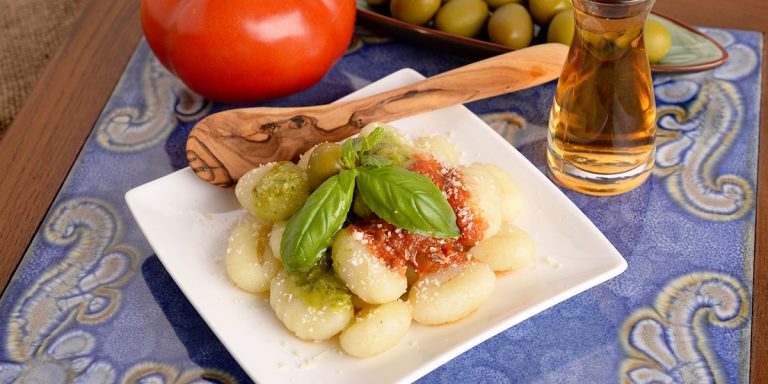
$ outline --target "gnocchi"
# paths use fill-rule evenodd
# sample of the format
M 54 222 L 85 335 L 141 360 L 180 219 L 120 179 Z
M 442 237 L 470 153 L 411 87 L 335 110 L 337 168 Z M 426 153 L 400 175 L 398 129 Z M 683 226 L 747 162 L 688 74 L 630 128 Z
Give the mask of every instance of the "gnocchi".
M 345 148 L 354 150 L 352 158 L 344 156 L 344 145 L 329 143 L 308 150 L 297 164 L 284 162 L 267 164 L 247 172 L 239 181 L 235 189 L 236 198 L 250 215 L 233 229 L 229 241 L 226 259 L 228 275 L 237 287 L 252 293 L 269 291 L 269 303 L 278 320 L 299 338 L 312 341 L 328 340 L 337 335 L 340 349 L 352 356 L 365 358 L 384 353 L 403 339 L 413 321 L 426 325 L 438 325 L 460 320 L 470 315 L 486 302 L 494 290 L 497 272 L 517 270 L 534 260 L 535 248 L 532 238 L 513 223 L 523 208 L 522 193 L 509 175 L 493 164 L 461 164 L 461 153 L 443 136 L 434 136 L 412 139 L 390 126 L 371 124 L 361 130 L 361 137 Z M 354 167 L 404 167 L 435 190 L 431 201 L 445 204 L 439 216 L 442 223 L 454 224 L 458 231 L 440 235 L 416 227 L 413 233 L 398 226 L 378 216 L 383 200 L 366 195 L 365 188 L 358 188 L 359 172 L 374 172 Z M 299 258 L 310 260 L 305 268 L 290 268 L 290 262 Z M 389 200 L 405 199 L 412 189 L 402 189 Z M 383 128 L 375 143 L 365 137 L 379 127 Z M 389 180 L 379 187 L 384 190 L 397 181 Z M 409 175 L 399 170 L 398 179 L 408 179 Z M 336 212 L 342 204 L 347 209 L 338 214 L 325 212 Z M 410 205 L 395 205 L 407 211 Z M 306 238 L 316 243 L 301 243 Z
M 282 260 L 282 257 L 280 253 L 280 245 L 285 228 L 285 221 L 274 222 L 268 237 L 269 246 L 272 254 L 277 260 Z
M 474 211 L 479 213 L 484 220 L 487 226 L 482 239 L 489 238 L 495 235 L 499 230 L 501 226 L 503 216 L 499 208 L 501 205 L 500 190 L 495 183 L 495 178 L 486 168 L 477 163 L 459 167 L 463 182 L 470 191 L 470 205 Z
M 361 233 L 348 226 L 337 234 L 332 246 L 333 267 L 337 274 L 346 284 L 350 290 L 362 300 L 370 304 L 379 304 L 393 301 L 400 297 L 407 290 L 407 279 L 404 271 L 393 271 L 386 265 L 384 261 L 372 254 L 371 250 L 365 243 Z
M 318 146 L 317 144 L 306 151 L 302 154 L 301 154 L 297 163 L 298 166 L 306 171 L 308 169 L 309 161 L 310 158 L 312 153 Z
M 458 166 L 460 162 L 461 154 L 455 146 L 443 136 L 435 135 L 417 138 L 414 141 L 416 148 L 432 155 L 437 160 L 447 166 L 452 167 Z
M 244 174 L 238 182 L 235 191 L 237 197 L 240 202 L 250 213 L 259 218 L 270 222 L 288 219 L 303 203 L 307 199 L 309 192 L 309 184 L 306 172 L 294 163 L 284 161 L 275 163 L 266 164 Z
M 518 186 L 512 179 L 510 175 L 505 172 L 495 164 L 481 163 L 475 163 L 475 166 L 490 174 L 493 179 L 493 183 L 497 186 L 500 200 L 501 200 L 502 222 L 513 222 L 519 215 L 522 211 L 523 207 L 523 196 Z
M 410 326 L 412 318 L 411 308 L 408 303 L 399 300 L 388 303 L 364 308 L 356 315 L 349 327 L 340 334 L 339 339 L 342 350 L 353 356 L 364 358 L 379 354 L 391 348 L 401 340 Z
M 270 286 L 270 305 L 281 322 L 298 337 L 302 339 L 316 341 L 328 339 L 342 331 L 350 322 L 354 314 L 351 296 L 340 294 L 336 291 L 337 300 L 327 300 L 321 297 L 318 303 L 309 302 L 307 296 L 314 292 L 306 292 L 302 295 L 302 289 L 297 283 L 296 278 L 289 275 L 284 271 L 280 271 L 272 280 Z M 305 287 L 304 289 L 311 289 L 313 287 Z
M 364 127 L 359 134 L 362 136 L 366 136 L 373 132 L 376 128 L 382 128 L 384 132 L 383 138 L 372 148 L 370 153 L 385 157 L 391 160 L 396 164 L 403 165 L 412 158 L 416 151 L 414 144 L 411 138 L 401 132 L 394 127 L 377 123 L 372 123 Z
M 229 239 L 226 257 L 226 264 L 228 276 L 239 288 L 252 293 L 258 293 L 266 291 L 269 287 L 271 278 L 276 275 L 280 268 L 280 262 L 272 256 L 272 252 L 267 243 L 267 235 L 270 230 L 269 225 L 251 217 L 243 220 L 235 227 Z
M 426 325 L 437 325 L 456 321 L 464 318 L 477 309 L 489 298 L 494 289 L 496 277 L 492 270 L 485 264 L 481 262 L 472 262 L 454 266 L 421 276 L 417 282 L 412 286 L 409 295 L 409 301 L 413 307 L 413 320 Z
M 474 257 L 488 265 L 493 271 L 498 272 L 514 271 L 524 267 L 533 261 L 535 249 L 534 243 L 531 237 L 523 230 L 512 224 L 505 224 L 499 233 L 492 237 L 484 240 L 480 242 L 469 251 Z
M 245 173 L 238 181 L 235 188 L 235 194 L 237 199 L 241 206 L 254 216 L 258 217 L 258 213 L 256 211 L 256 205 L 254 200 L 253 189 L 256 184 L 262 177 L 275 163 L 269 163 L 253 169 Z

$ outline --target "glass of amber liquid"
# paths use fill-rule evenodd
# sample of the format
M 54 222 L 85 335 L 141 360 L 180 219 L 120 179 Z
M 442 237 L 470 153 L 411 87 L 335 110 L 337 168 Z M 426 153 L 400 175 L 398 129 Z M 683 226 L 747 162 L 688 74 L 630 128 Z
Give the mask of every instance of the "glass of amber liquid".
M 551 177 L 562 186 L 581 192 L 594 195 L 617 195 L 631 190 L 642 184 L 649 176 L 654 164 L 655 150 L 656 109 L 649 64 L 643 37 L 644 23 L 655 0 L 572 0 L 576 27 L 567 60 L 559 80 L 550 117 L 548 132 L 547 165 Z

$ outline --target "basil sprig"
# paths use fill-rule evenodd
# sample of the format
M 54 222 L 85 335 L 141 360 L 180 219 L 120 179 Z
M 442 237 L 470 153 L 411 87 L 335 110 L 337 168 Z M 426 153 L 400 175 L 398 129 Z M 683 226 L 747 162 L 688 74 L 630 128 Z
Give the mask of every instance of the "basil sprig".
M 347 140 L 342 144 L 341 157 L 342 163 L 349 169 L 355 168 L 362 160 L 366 153 L 372 149 L 381 139 L 384 135 L 384 130 L 380 127 L 376 127 L 371 133 L 366 136 L 359 136 Z
M 357 185 L 361 196 L 368 207 L 378 216 L 391 224 L 409 231 L 432 237 L 445 238 L 460 236 L 460 231 L 456 223 L 456 217 L 454 211 L 441 192 L 430 179 L 425 176 L 399 167 L 389 165 L 380 167 L 360 167 L 357 179 Z
M 380 167 L 393 164 L 391 160 L 383 156 L 371 154 L 366 154 L 361 157 L 361 164 L 364 166 L 376 167 Z
M 330 177 L 317 188 L 309 197 L 304 204 L 287 222 L 280 246 L 284 267 L 288 272 L 309 271 L 315 264 L 321 255 L 322 251 L 329 246 L 333 236 L 343 225 L 352 202 L 357 170 L 343 170 L 337 175 Z
M 454 211 L 442 193 L 428 177 L 393 165 L 391 159 L 367 152 L 384 136 L 384 130 L 379 127 L 367 136 L 362 136 L 347 140 L 342 145 L 341 162 L 347 168 L 323 182 L 308 198 L 300 209 L 288 220 L 281 242 L 280 249 L 285 269 L 289 272 L 308 272 L 313 268 L 331 242 L 333 237 L 343 224 L 350 210 L 356 185 L 364 203 L 379 217 L 396 227 L 424 235 L 441 238 L 456 237 L 460 235 Z

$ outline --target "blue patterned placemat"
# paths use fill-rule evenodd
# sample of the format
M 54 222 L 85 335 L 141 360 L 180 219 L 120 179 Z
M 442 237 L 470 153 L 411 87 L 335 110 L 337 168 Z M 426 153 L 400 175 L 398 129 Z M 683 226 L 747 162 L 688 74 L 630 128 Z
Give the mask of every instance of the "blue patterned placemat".
M 652 178 L 635 191 L 616 197 L 595 197 L 566 192 L 607 236 L 629 262 L 628 270 L 615 279 L 576 296 L 504 332 L 465 353 L 421 379 L 425 383 L 484 382 L 564 383 L 655 382 L 676 383 L 747 382 L 749 368 L 750 326 L 759 116 L 761 34 L 751 32 L 705 29 L 729 50 L 731 61 L 716 70 L 688 75 L 656 76 L 654 80 L 659 111 L 658 162 Z M 185 166 L 184 142 L 192 124 L 206 114 L 224 109 L 192 94 L 162 68 L 144 43 L 140 44 L 68 178 L 0 302 L 0 383 L 23 382 L 64 383 L 145 382 L 250 381 L 180 292 L 143 237 L 124 205 L 124 192 Z M 319 84 L 297 95 L 268 103 L 275 106 L 323 104 L 328 103 L 400 68 L 410 67 L 428 76 L 465 64 L 467 59 L 373 36 L 359 34 L 349 52 Z M 548 111 L 555 85 L 551 84 L 468 105 L 543 171 Z

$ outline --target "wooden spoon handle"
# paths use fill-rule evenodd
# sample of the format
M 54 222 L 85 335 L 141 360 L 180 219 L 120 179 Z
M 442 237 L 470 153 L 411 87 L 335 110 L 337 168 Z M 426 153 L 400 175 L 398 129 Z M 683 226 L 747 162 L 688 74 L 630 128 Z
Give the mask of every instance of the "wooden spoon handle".
M 199 177 L 212 184 L 229 188 L 247 171 L 261 164 L 273 161 L 296 159 L 299 155 L 318 143 L 341 140 L 359 132 L 362 127 L 372 122 L 387 122 L 424 112 L 507 93 L 545 83 L 559 76 L 567 55 L 568 47 L 560 44 L 542 44 L 479 61 L 400 88 L 358 100 L 329 105 L 293 108 L 247 108 L 227 111 L 208 116 L 193 127 L 187 142 L 187 156 L 190 166 Z
M 338 119 L 364 125 L 371 122 L 386 122 L 449 106 L 466 103 L 508 93 L 542 84 L 559 77 L 569 48 L 560 44 L 542 44 L 504 54 L 466 65 L 400 88 L 362 99 L 335 106 L 339 114 L 348 114 L 348 120 L 342 117 Z

